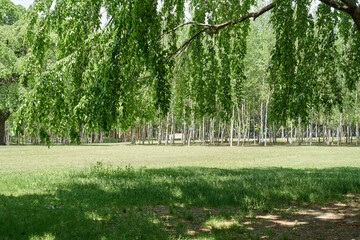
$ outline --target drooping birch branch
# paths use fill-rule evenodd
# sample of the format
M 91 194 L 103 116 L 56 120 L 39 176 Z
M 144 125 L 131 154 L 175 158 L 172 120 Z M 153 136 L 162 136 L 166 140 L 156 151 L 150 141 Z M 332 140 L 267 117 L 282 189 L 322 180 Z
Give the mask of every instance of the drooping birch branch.
M 219 24 L 214 24 L 214 25 L 192 21 L 187 22 L 180 25 L 162 34 L 161 38 L 169 34 L 174 32 L 183 27 L 189 25 L 195 25 L 203 27 L 199 30 L 191 37 L 174 53 L 175 57 L 179 56 L 186 48 L 190 46 L 194 39 L 198 37 L 202 33 L 214 34 L 218 32 L 218 31 L 231 25 L 235 25 L 244 21 L 252 18 L 254 20 L 263 14 L 271 10 L 275 7 L 276 3 L 274 2 L 256 12 L 248 13 L 237 19 L 232 20 Z M 323 3 L 335 9 L 348 13 L 353 19 L 358 29 L 360 35 L 360 7 L 352 0 L 342 0 L 340 2 L 333 0 L 319 0 Z

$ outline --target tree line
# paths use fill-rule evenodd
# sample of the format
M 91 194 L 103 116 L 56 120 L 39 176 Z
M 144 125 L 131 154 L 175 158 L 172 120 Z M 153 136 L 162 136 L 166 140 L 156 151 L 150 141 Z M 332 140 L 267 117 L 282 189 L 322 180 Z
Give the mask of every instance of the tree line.
M 306 0 L 265 2 L 252 0 L 242 1 L 199 1 L 167 0 L 125 1 L 61 1 L 38 1 L 27 11 L 23 35 L 26 54 L 22 59 L 22 74 L 16 80 L 19 96 L 7 125 L 8 131 L 17 138 L 38 143 L 80 143 L 101 141 L 122 132 L 122 141 L 162 144 L 180 143 L 190 145 L 196 140 L 197 144 L 223 144 L 234 145 L 257 144 L 263 145 L 284 142 L 291 144 L 311 144 L 317 142 L 324 144 L 359 143 L 359 105 L 358 100 L 360 65 L 360 36 L 357 23 L 358 1 L 322 1 L 314 8 L 314 1 Z M 101 22 L 103 11 L 107 16 L 107 23 Z M 186 22 L 186 15 L 192 18 Z

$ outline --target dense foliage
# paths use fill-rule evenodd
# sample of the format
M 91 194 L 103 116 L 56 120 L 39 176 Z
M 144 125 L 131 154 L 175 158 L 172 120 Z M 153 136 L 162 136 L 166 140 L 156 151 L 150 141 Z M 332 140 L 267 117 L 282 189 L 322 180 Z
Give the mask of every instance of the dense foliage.
M 289 119 L 308 123 L 314 114 L 328 116 L 335 111 L 342 111 L 347 93 L 352 96 L 357 89 L 360 64 L 359 60 L 360 38 L 356 23 L 359 6 L 357 1 L 331 2 L 323 0 L 314 11 L 316 1 L 306 0 L 277 0 L 272 4 L 254 0 L 240 1 L 235 0 L 219 1 L 149 0 L 136 1 L 50 0 L 36 0 L 28 13 L 27 43 L 31 44 L 27 58 L 27 69 L 23 75 L 25 86 L 30 90 L 19 113 L 18 130 L 26 129 L 31 132 L 40 134 L 43 139 L 49 139 L 49 133 L 70 135 L 73 140 L 79 141 L 79 132 L 84 130 L 95 131 L 108 131 L 116 127 L 126 130 L 134 127 L 140 122 L 156 121 L 164 118 L 170 112 L 193 129 L 195 122 L 216 117 L 225 124 L 234 120 L 236 113 L 243 125 L 252 120 L 244 117 L 255 103 L 255 99 L 249 96 L 248 88 L 256 71 L 262 74 L 256 88 L 260 91 L 261 121 L 265 118 L 263 105 L 269 106 L 271 121 L 284 126 Z M 274 45 L 266 48 L 271 49 L 271 59 L 255 70 L 245 63 L 252 53 L 248 50 L 249 41 L 260 41 L 254 36 L 250 39 L 250 18 L 265 19 L 264 23 L 270 22 L 274 33 Z M 256 13 L 246 14 L 255 9 L 263 9 Z
M 24 14 L 25 10 L 22 6 L 17 6 L 8 0 L 0 0 L 0 145 L 4 145 L 5 126 L 5 122 L 9 117 L 11 113 L 15 111 L 20 103 L 19 100 L 19 78 L 22 72 L 23 58 L 22 57 L 27 53 L 23 45 L 23 40 L 22 36 L 23 28 L 23 22 L 19 21 L 22 14 Z

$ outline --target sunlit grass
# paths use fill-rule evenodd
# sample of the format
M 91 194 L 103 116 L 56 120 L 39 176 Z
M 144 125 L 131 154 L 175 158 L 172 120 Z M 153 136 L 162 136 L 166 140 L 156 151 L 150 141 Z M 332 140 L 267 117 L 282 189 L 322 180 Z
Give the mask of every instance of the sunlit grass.
M 211 147 L 193 146 L 189 147 L 183 146 L 140 146 L 109 144 L 102 145 L 64 146 L 54 146 L 49 149 L 43 146 L 20 146 L 0 147 L 0 172 L 36 171 L 43 170 L 47 171 L 73 168 L 76 169 L 87 168 L 100 161 L 107 165 L 124 167 L 128 165 L 137 168 L 145 166 L 149 168 L 160 168 L 186 166 L 213 167 L 234 169 L 239 168 L 268 167 L 303 168 L 351 167 L 360 167 L 360 148 L 354 147 L 327 147 L 313 146 L 291 147 L 287 146 L 265 147 Z

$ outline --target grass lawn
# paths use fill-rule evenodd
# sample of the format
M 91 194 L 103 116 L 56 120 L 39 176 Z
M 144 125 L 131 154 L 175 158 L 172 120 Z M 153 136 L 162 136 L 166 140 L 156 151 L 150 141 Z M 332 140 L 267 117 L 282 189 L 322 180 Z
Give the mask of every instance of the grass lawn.
M 327 239 L 328 235 L 321 235 L 328 228 L 350 233 L 349 239 L 360 237 L 360 211 L 357 207 L 360 190 L 360 148 L 352 147 L 291 147 L 287 146 L 267 147 L 202 147 L 128 146 L 113 144 L 86 146 L 55 146 L 49 149 L 41 146 L 22 146 L 0 147 L 0 239 L 259 239 L 263 238 L 298 239 L 312 238 L 301 233 L 309 230 L 310 223 L 316 217 L 299 222 L 294 216 L 303 212 L 309 212 L 309 207 L 315 206 L 319 208 L 335 203 L 355 204 L 352 209 L 352 225 L 327 225 L 335 222 L 323 217 L 324 230 L 318 226 L 318 238 Z M 275 215 L 296 223 L 287 227 L 272 226 L 276 220 L 270 221 L 268 216 Z M 258 220 L 260 215 L 264 215 L 266 220 Z M 334 214 L 344 211 L 338 209 Z M 346 235 L 339 235 L 343 240 Z

